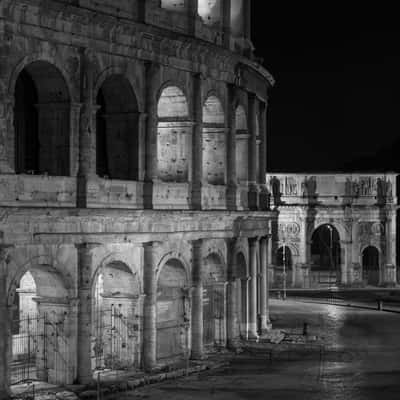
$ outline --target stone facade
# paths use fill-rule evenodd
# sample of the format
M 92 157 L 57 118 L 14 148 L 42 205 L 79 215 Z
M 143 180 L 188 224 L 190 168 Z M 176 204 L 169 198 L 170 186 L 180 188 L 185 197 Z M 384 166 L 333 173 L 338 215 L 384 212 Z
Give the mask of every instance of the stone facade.
M 397 208 L 396 185 L 396 173 L 386 174 L 267 174 L 267 181 L 272 195 L 274 208 L 279 212 L 277 224 L 274 228 L 274 239 L 271 253 L 270 282 L 277 287 L 282 287 L 282 259 L 285 252 L 286 282 L 288 287 L 322 287 L 331 284 L 362 287 L 367 285 L 378 286 L 393 286 L 397 284 L 396 275 L 396 212 Z M 318 241 L 322 242 L 320 252 L 318 249 Z M 330 272 L 334 276 L 329 278 Z
M 267 300 L 267 265 L 271 227 L 277 213 L 269 209 L 265 173 L 267 99 L 274 78 L 253 59 L 250 37 L 250 2 L 241 0 L 187 0 L 183 1 L 137 0 L 2 0 L 0 8 L 0 399 L 8 398 L 10 384 L 26 379 L 40 379 L 59 384 L 92 381 L 94 369 L 149 369 L 179 357 L 201 358 L 210 346 L 236 346 L 240 338 L 254 337 L 269 327 Z M 13 377 L 10 365 L 15 361 L 23 362 L 29 357 L 28 375 Z

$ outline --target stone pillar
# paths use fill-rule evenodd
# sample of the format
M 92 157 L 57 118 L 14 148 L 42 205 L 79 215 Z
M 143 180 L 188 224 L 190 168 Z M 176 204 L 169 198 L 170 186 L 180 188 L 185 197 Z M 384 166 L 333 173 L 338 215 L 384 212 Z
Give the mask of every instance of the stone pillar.
M 157 122 L 158 118 L 157 111 L 157 97 L 158 83 L 157 76 L 159 72 L 159 66 L 152 62 L 146 62 L 145 67 L 146 95 L 146 107 L 147 119 L 145 149 L 145 176 L 143 200 L 145 209 L 153 209 L 153 187 L 158 175 L 157 168 Z
M 13 123 L 13 111 L 14 103 L 12 98 L 8 97 L 0 97 L 0 174 L 13 174 L 15 169 L 14 141 L 14 137 L 10 138 L 11 134 L 14 130 L 11 128 Z
M 90 383 L 93 379 L 92 370 L 92 305 L 93 301 L 92 296 L 92 287 L 91 287 L 93 267 L 93 250 L 100 245 L 96 243 L 84 243 L 76 245 L 77 250 L 78 270 L 78 315 L 77 322 L 78 326 L 77 349 L 77 374 L 76 381 L 82 384 Z
M 260 186 L 259 205 L 260 209 L 265 211 L 270 209 L 269 198 L 269 193 L 266 182 L 266 174 L 267 152 L 267 103 L 260 103 L 260 139 L 261 139 L 259 155 L 259 175 L 258 179 Z
M 257 289 L 258 285 L 257 278 L 257 239 L 252 237 L 249 241 L 249 248 L 250 277 L 249 303 L 249 316 L 248 331 L 248 335 L 250 339 L 258 337 L 257 328 L 257 300 L 258 296 Z
M 7 286 L 8 264 L 8 249 L 6 246 L 0 245 L 0 322 L 1 320 L 0 327 L 0 400 L 11 399 L 9 386 L 10 382 L 10 368 L 11 350 L 10 346 L 11 340 L 11 327 L 10 314 L 8 306 Z
M 190 0 L 188 3 L 189 26 L 189 35 L 195 36 L 196 34 L 196 30 L 197 22 L 199 18 L 198 11 L 198 0 Z
M 143 258 L 144 262 L 143 269 L 143 273 L 144 295 L 145 293 L 143 312 L 143 366 L 145 371 L 152 371 L 156 365 L 156 342 L 157 338 L 156 315 L 156 303 L 157 293 L 155 271 L 155 249 L 156 243 L 152 242 L 143 244 Z
M 343 285 L 347 285 L 350 283 L 349 276 L 351 274 L 352 270 L 352 241 L 350 240 L 345 240 L 340 242 L 341 246 L 344 250 L 341 254 L 343 258 L 342 257 L 341 264 L 341 271 L 340 284 Z M 351 239 L 351 235 L 350 233 L 350 237 Z
M 249 143 L 248 161 L 249 175 L 248 179 L 249 183 L 248 201 L 249 209 L 252 210 L 258 210 L 258 199 L 257 176 L 257 156 L 256 158 L 257 150 L 257 100 L 254 94 L 248 94 L 248 127 L 250 136 Z
M 236 210 L 237 206 L 237 181 L 236 148 L 236 114 L 235 103 L 236 95 L 234 86 L 229 86 L 228 91 L 228 95 L 227 118 L 228 122 L 227 137 L 226 143 L 227 143 L 227 191 L 226 198 L 228 210 Z
M 271 323 L 269 317 L 269 297 L 268 274 L 268 237 L 262 237 L 260 243 L 260 253 L 261 268 L 260 301 L 261 327 L 261 331 L 263 335 L 271 329 Z
M 222 0 L 222 21 L 223 39 L 223 43 L 225 47 L 229 49 L 230 47 L 231 25 L 231 0 Z
M 230 238 L 226 239 L 227 249 L 227 267 L 228 271 L 227 298 L 227 343 L 228 347 L 233 349 L 238 347 L 239 337 L 240 335 L 238 323 L 239 319 L 238 310 L 238 290 L 238 282 L 236 278 L 235 252 L 236 244 L 236 239 Z
M 201 359 L 203 356 L 203 290 L 201 265 L 202 261 L 202 240 L 197 240 L 192 242 L 192 279 L 193 283 L 192 300 L 192 327 L 191 331 L 192 335 L 192 340 L 191 359 Z
M 78 170 L 77 206 L 83 208 L 87 207 L 87 190 L 88 180 L 96 176 L 96 130 L 95 117 L 98 108 L 94 106 L 93 101 L 94 67 L 88 49 L 81 49 L 81 75 L 80 79 L 81 85 L 81 106 L 79 136 L 79 163 Z
M 203 107 L 202 84 L 202 78 L 200 74 L 195 74 L 193 77 L 193 114 L 194 122 L 192 148 L 192 161 L 191 194 L 191 208 L 195 210 L 201 210 L 202 206 L 203 167 Z

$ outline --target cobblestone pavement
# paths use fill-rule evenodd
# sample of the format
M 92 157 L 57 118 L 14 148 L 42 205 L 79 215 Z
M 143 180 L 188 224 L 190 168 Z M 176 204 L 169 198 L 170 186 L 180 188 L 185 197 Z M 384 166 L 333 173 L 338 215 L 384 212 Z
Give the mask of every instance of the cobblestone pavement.
M 309 334 L 318 336 L 320 345 L 314 347 L 314 357 L 303 357 L 302 353 L 292 353 L 289 361 L 283 358 L 269 360 L 265 353 L 244 353 L 233 358 L 229 366 L 223 369 L 204 373 L 121 394 L 111 398 L 126 399 L 145 398 L 151 400 L 197 400 L 201 399 L 214 400 L 264 399 L 273 400 L 339 400 L 343 399 L 356 400 L 398 400 L 400 396 L 400 314 L 331 305 L 297 303 L 289 300 L 285 301 L 271 300 L 271 315 L 274 327 L 279 329 L 300 330 L 307 322 Z

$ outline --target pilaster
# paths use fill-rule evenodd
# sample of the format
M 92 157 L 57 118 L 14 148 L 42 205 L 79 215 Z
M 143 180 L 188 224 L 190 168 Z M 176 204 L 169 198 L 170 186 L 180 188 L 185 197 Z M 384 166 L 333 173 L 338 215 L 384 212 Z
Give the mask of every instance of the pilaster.
M 249 241 L 249 248 L 250 277 L 249 303 L 249 313 L 248 334 L 249 339 L 258 338 L 257 325 L 257 315 L 258 285 L 257 256 L 257 238 L 250 238 Z

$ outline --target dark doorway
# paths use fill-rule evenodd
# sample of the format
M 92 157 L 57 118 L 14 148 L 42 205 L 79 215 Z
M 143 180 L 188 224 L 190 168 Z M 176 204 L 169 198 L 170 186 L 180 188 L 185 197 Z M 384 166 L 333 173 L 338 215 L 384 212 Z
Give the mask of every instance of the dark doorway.
M 363 251 L 362 255 L 363 277 L 365 283 L 374 286 L 378 286 L 380 281 L 379 276 L 379 252 L 376 247 L 371 246 L 367 246 Z
M 127 180 L 138 181 L 139 123 L 139 117 L 137 101 L 134 93 L 127 78 L 121 75 L 113 75 L 104 82 L 99 91 L 96 100 L 99 108 L 97 115 L 96 132 L 96 171 L 99 176 L 111 179 Z
M 38 61 L 30 64 L 22 70 L 17 79 L 15 89 L 14 121 L 15 137 L 15 168 L 17 173 L 40 174 L 46 174 L 56 176 L 70 176 L 70 99 L 68 89 L 61 73 L 53 66 L 46 62 Z
M 339 233 L 335 227 L 329 224 L 325 224 L 317 228 L 312 235 L 311 244 L 311 251 L 312 267 L 311 276 L 313 284 L 322 285 L 332 285 L 340 282 L 341 264 L 341 250 Z

